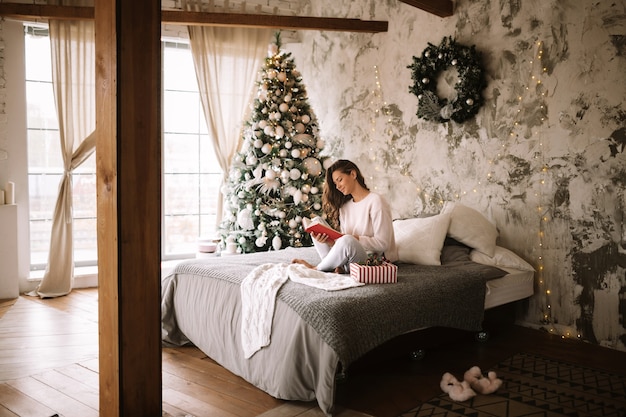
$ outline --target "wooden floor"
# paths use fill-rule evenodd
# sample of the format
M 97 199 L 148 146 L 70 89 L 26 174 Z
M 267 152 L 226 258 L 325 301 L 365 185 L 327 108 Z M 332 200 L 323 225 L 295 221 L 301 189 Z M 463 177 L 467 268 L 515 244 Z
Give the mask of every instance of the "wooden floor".
M 465 371 L 476 364 L 485 370 L 515 353 L 522 352 L 533 353 L 626 375 L 626 352 L 594 346 L 577 340 L 564 339 L 539 330 L 524 328 L 495 320 L 490 324 L 491 338 L 486 342 L 476 342 L 473 334 L 445 329 L 430 329 L 395 340 L 367 355 L 350 367 L 346 380 L 338 385 L 336 399 L 339 417 L 393 417 L 440 393 L 439 382 L 444 372 L 450 372 L 461 378 Z M 97 289 L 79 289 L 64 297 L 42 300 L 38 298 L 23 296 L 15 300 L 0 302 L 0 416 L 98 416 L 98 368 Z M 315 403 L 290 402 L 275 399 L 222 368 L 196 348 L 163 348 L 163 416 L 205 416 L 322 417 L 322 413 Z M 411 351 L 417 347 L 423 348 L 426 356 L 420 361 L 411 360 Z

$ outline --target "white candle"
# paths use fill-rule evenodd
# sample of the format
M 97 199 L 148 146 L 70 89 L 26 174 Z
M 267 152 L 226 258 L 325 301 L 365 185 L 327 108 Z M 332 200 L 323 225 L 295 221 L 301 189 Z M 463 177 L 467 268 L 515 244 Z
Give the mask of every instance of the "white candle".
M 0 205 L 4 205 L 5 203 L 5 194 L 4 190 L 0 190 Z
M 5 190 L 5 203 L 8 204 L 15 204 L 15 185 L 13 182 L 9 181 L 6 185 Z

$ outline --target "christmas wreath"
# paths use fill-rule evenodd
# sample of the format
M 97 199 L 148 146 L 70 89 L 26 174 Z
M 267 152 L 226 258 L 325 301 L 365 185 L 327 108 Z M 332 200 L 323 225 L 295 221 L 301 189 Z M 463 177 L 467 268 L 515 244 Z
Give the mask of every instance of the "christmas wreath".
M 413 64 L 408 66 L 412 71 L 412 79 L 414 83 L 408 90 L 417 96 L 419 101 L 417 116 L 431 121 L 446 122 L 451 119 L 458 123 L 462 123 L 476 114 L 484 101 L 482 94 L 485 84 L 483 70 L 481 66 L 481 56 L 474 46 L 469 47 L 457 44 L 451 37 L 444 37 L 439 47 L 429 43 L 422 53 L 421 57 L 413 57 Z M 456 68 L 458 74 L 458 81 L 455 86 L 455 97 L 445 98 L 437 96 L 437 80 L 443 71 Z

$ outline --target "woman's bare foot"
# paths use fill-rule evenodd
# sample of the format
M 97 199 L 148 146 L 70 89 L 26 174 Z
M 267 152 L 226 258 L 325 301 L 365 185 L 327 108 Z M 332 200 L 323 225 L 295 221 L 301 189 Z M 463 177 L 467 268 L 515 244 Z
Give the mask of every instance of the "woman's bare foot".
M 292 262 L 293 263 L 301 264 L 307 267 L 308 268 L 312 269 L 316 269 L 317 268 L 306 261 L 301 259 L 293 259 Z

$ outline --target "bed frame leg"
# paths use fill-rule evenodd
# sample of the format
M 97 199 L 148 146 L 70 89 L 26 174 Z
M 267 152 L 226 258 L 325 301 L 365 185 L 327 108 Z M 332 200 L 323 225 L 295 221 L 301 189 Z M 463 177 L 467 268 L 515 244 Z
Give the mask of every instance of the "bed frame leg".
M 335 381 L 337 384 L 341 384 L 346 382 L 348 378 L 347 374 L 343 369 L 339 371 L 338 371 L 335 376 Z
M 410 359 L 413 361 L 419 361 L 423 360 L 426 354 L 426 351 L 423 349 L 417 349 L 410 352 Z
M 490 333 L 488 331 L 484 330 L 482 331 L 480 331 L 475 334 L 475 340 L 479 342 L 484 342 L 488 341 L 490 337 Z

